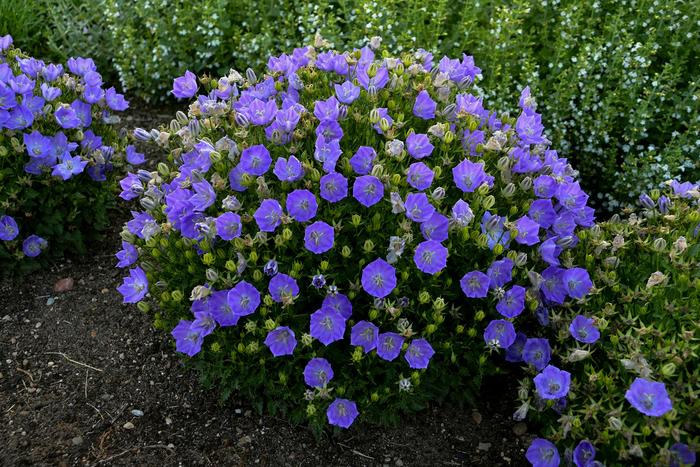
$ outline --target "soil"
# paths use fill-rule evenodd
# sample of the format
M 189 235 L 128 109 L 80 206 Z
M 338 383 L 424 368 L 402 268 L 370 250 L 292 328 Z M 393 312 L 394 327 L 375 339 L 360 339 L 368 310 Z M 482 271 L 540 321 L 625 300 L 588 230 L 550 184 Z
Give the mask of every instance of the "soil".
M 92 254 L 83 259 L 69 259 L 25 278 L 7 278 L 0 280 L 0 465 L 258 465 L 262 466 L 401 465 L 527 465 L 523 455 L 533 435 L 527 433 L 511 419 L 514 388 L 508 379 L 489 380 L 482 392 L 486 397 L 474 408 L 438 406 L 405 419 L 400 427 L 390 428 L 357 423 L 337 436 L 316 440 L 305 427 L 291 425 L 282 419 L 257 415 L 247 402 L 234 399 L 221 406 L 217 393 L 204 391 L 198 384 L 197 375 L 183 367 L 168 334 L 153 329 L 149 317 L 132 306 L 123 304 L 116 288 L 121 282 L 121 271 L 115 268 L 114 252 L 120 248 L 117 234 L 125 214 L 116 212 L 114 232 L 104 243 L 92 246 Z M 125 123 L 150 129 L 152 118 L 136 110 Z M 68 277 L 75 279 L 72 290 L 55 293 L 53 284 Z M 168 121 L 173 113 L 163 112 L 159 121 Z

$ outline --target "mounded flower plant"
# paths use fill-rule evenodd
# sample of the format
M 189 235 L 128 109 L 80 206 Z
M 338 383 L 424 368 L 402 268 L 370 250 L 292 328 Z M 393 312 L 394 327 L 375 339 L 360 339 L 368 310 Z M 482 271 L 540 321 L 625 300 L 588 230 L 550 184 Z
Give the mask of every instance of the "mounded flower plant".
M 83 252 L 85 241 L 108 226 L 107 208 L 113 202 L 117 179 L 115 168 L 143 163 L 143 155 L 136 152 L 133 146 L 125 147 L 125 138 L 119 136 L 114 126 L 119 120 L 117 114 L 128 107 L 127 100 L 112 87 L 106 88 L 92 60 L 83 58 L 71 58 L 66 65 L 48 63 L 25 55 L 12 45 L 12 37 L 0 37 L 0 264 L 15 272 L 19 262 L 22 269 L 34 267 L 37 262 L 26 259 L 39 257 L 46 248 L 54 255 L 61 255 L 65 250 Z
M 172 333 L 176 349 L 191 358 L 206 384 L 220 386 L 224 397 L 237 390 L 260 406 L 321 429 L 329 424 L 346 429 L 356 420 L 393 421 L 399 412 L 418 410 L 430 401 L 472 393 L 489 364 L 483 349 L 504 353 L 516 339 L 519 318 L 584 297 L 592 286 L 586 270 L 572 261 L 578 231 L 593 224 L 593 214 L 569 164 L 549 147 L 533 97 L 524 89 L 515 118 L 487 111 L 471 85 L 481 74 L 471 57 L 435 59 L 422 49 L 396 58 L 380 55 L 369 47 L 348 52 L 320 51 L 307 47 L 270 59 L 265 75 L 231 73 L 217 80 L 188 73 L 174 80 L 173 95 L 191 100 L 187 114 L 180 112 L 167 128 L 136 135 L 161 147 L 168 159 L 152 173 L 126 177 L 123 195 L 141 202 L 122 232 L 124 249 L 117 254 L 127 276 L 119 289 L 126 301 L 154 313 L 156 325 Z M 550 288 L 541 288 L 535 272 L 550 277 Z M 543 365 L 543 375 L 566 373 L 556 367 Z M 564 385 L 553 393 L 566 394 Z
M 542 437 L 532 442 L 527 457 L 535 466 L 558 465 L 555 460 L 571 459 L 576 466 L 641 464 L 650 465 L 693 466 L 700 443 L 700 367 L 697 362 L 700 351 L 700 214 L 698 185 L 674 180 L 663 190 L 640 196 L 641 209 L 627 211 L 584 232 L 575 257 L 589 269 L 596 286 L 586 297 L 553 310 L 539 321 L 527 323 L 506 355 L 506 360 L 523 365 L 531 376 L 521 382 L 516 419 L 530 418 L 540 423 Z M 546 360 L 563 368 L 559 374 L 540 368 Z M 564 387 L 569 394 L 565 399 L 559 398 Z M 544 284 L 549 279 L 542 273 Z

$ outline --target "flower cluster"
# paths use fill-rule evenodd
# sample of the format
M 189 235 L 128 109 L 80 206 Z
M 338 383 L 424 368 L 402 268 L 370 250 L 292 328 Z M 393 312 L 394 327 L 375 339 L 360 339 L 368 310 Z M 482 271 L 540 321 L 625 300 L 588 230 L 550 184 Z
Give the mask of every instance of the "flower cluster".
M 71 223 L 85 215 L 81 210 L 94 211 L 86 216 L 94 220 L 95 212 L 104 211 L 102 200 L 112 187 L 110 182 L 99 188 L 82 188 L 86 179 L 97 182 L 115 181 L 111 174 L 115 165 L 123 166 L 123 142 L 110 127 L 119 121 L 116 113 L 126 109 L 129 103 L 111 87 L 106 89 L 92 59 L 70 58 L 66 66 L 48 63 L 26 56 L 12 46 L 12 37 L 0 37 L 0 175 L 3 181 L 0 190 L 0 258 L 36 257 L 52 242 L 70 241 Z M 143 157 L 130 146 L 125 152 L 128 163 L 137 164 L 143 162 Z
M 481 71 L 470 57 L 436 59 L 422 49 L 397 58 L 379 57 L 371 47 L 342 53 L 306 47 L 269 59 L 267 73 L 259 79 L 253 71 L 197 80 L 189 71 L 173 81 L 173 96 L 193 99 L 187 114 L 180 112 L 167 128 L 139 134 L 167 152 L 169 160 L 153 172 L 125 178 L 123 198 L 138 198 L 143 209 L 134 211 L 122 234 L 124 249 L 118 253 L 119 267 L 130 269 L 120 290 L 125 300 L 148 311 L 147 294 L 157 301 L 156 325 L 171 329 L 177 350 L 194 357 L 205 379 L 250 394 L 264 395 L 270 410 L 281 410 L 320 427 L 326 422 L 347 429 L 359 414 L 371 418 L 400 410 L 413 410 L 440 394 L 467 387 L 486 371 L 483 347 L 515 356 L 518 316 L 549 312 L 566 303 L 584 298 L 593 285 L 586 270 L 573 264 L 571 251 L 579 244 L 578 231 L 594 224 L 593 213 L 569 163 L 550 148 L 533 96 L 524 89 L 517 118 L 501 117 L 485 108 L 472 85 Z M 546 338 L 525 341 L 526 358 L 542 371 L 534 380 L 548 399 L 565 400 L 570 376 L 549 362 L 551 350 Z M 573 324 L 583 340 L 593 335 L 584 316 Z
M 627 211 L 628 217 L 622 222 L 618 216 L 585 232 L 576 256 L 591 271 L 596 283 L 596 290 L 574 306 L 566 305 L 550 315 L 539 332 L 552 340 L 519 336 L 518 352 L 508 352 L 509 361 L 523 361 L 534 374 L 553 357 L 550 349 L 555 348 L 566 370 L 554 370 L 549 365 L 535 377 L 534 382 L 522 381 L 519 393 L 520 405 L 514 417 L 521 420 L 529 414 L 543 422 L 546 437 L 534 440 L 526 456 L 534 465 L 557 465 L 561 456 L 556 445 L 564 446 L 566 455 L 578 466 L 594 465 L 595 459 L 615 463 L 638 463 L 680 466 L 694 465 L 699 441 L 697 396 L 693 389 L 700 386 L 700 371 L 697 364 L 700 311 L 700 265 L 698 261 L 700 226 L 700 190 L 696 184 L 669 181 L 664 195 L 658 190 L 639 196 L 640 212 Z M 566 401 L 559 398 L 568 392 Z

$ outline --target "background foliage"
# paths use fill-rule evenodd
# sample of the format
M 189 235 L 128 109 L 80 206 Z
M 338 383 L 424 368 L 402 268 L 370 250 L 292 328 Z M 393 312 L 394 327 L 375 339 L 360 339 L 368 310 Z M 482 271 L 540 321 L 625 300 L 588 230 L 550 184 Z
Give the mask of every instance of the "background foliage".
M 691 1 L 647 0 L 603 1 L 560 0 L 539 2 L 529 0 L 491 1 L 436 0 L 427 5 L 422 0 L 346 0 L 298 1 L 206 0 L 192 3 L 181 0 L 149 0 L 138 2 L 123 0 L 35 0 L 31 3 L 0 0 L 0 33 L 10 31 L 29 52 L 64 59 L 66 55 L 91 54 L 103 70 L 109 63 L 126 91 L 147 101 L 167 100 L 171 79 L 185 72 L 224 74 L 230 66 L 261 69 L 267 56 L 312 42 L 317 31 L 337 49 L 361 47 L 374 35 L 382 36 L 388 49 L 395 52 L 420 46 L 437 54 L 459 55 L 462 51 L 478 57 L 478 63 L 485 71 L 481 85 L 489 107 L 506 111 L 508 97 L 528 83 L 541 103 L 552 143 L 572 159 L 598 206 L 611 210 L 672 177 L 699 180 L 700 110 L 700 3 Z

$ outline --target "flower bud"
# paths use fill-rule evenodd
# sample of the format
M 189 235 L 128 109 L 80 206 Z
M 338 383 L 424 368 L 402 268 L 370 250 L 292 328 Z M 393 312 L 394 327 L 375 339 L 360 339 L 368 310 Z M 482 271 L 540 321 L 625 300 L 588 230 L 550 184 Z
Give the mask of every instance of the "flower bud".
M 476 312 L 474 318 L 477 322 L 481 321 L 485 318 L 485 314 L 483 310 L 480 310 Z
M 430 294 L 426 291 L 421 291 L 419 294 L 418 299 L 421 304 L 425 304 L 429 302 L 430 302 L 431 298 Z
M 282 237 L 286 240 L 288 241 L 292 239 L 293 235 L 292 231 L 288 228 L 284 228 L 282 232 Z
M 483 209 L 487 210 L 491 209 L 495 204 L 495 197 L 492 195 L 488 195 L 483 199 L 482 203 Z M 499 220 L 497 216 L 493 216 L 490 220 L 494 220 L 494 222 L 496 222 L 496 225 L 487 230 L 492 230 L 495 228 Z
M 671 377 L 675 373 L 676 367 L 674 363 L 670 362 L 662 366 L 661 371 L 664 376 Z
M 247 68 L 246 73 L 245 71 L 246 77 L 246 78 L 251 84 L 255 84 L 257 81 L 257 77 L 255 73 L 251 68 Z
M 133 136 L 138 140 L 146 142 L 151 140 L 152 138 L 150 132 L 142 128 L 135 128 L 133 132 Z
M 374 108 L 376 109 L 371 110 L 369 115 L 369 119 L 370 123 L 375 124 L 379 122 L 381 118 L 380 113 L 379 115 L 378 109 Z
M 143 301 L 139 301 L 137 304 L 137 308 L 142 312 L 146 313 L 150 311 L 150 305 L 147 303 Z
M 446 194 L 445 188 L 441 187 L 436 187 L 431 194 L 431 197 L 435 200 L 443 200 Z
M 444 135 L 443 140 L 446 144 L 450 144 L 455 138 L 455 133 L 449 130 L 447 131 L 446 131 Z
M 477 193 L 482 196 L 486 196 L 489 192 L 490 191 L 490 187 L 485 183 L 481 184 L 477 190 Z
M 504 250 L 504 246 L 501 244 L 499 243 L 495 245 L 493 249 L 494 254 L 498 255 L 502 254 Z
M 508 198 L 512 197 L 515 193 L 516 189 L 515 185 L 511 182 L 512 183 L 508 183 L 505 187 L 503 187 L 501 191 L 503 196 L 506 198 Z
M 666 249 L 667 243 L 665 239 L 663 238 L 656 238 L 653 243 L 653 248 L 657 251 L 662 251 Z
M 612 430 L 617 431 L 621 430 L 622 426 L 622 422 L 619 418 L 615 417 L 609 417 L 608 421 L 609 425 Z
M 351 256 L 351 252 L 352 252 L 351 248 L 346 245 L 344 246 L 343 246 L 341 250 L 341 254 L 344 258 L 348 258 Z
M 372 240 L 368 239 L 364 242 L 363 246 L 363 250 L 367 253 L 371 253 L 374 249 L 375 246 Z
M 257 269 L 253 271 L 253 279 L 257 282 L 261 281 L 263 278 L 263 273 L 258 269 Z
M 532 187 L 533 182 L 531 177 L 528 176 L 521 180 L 519 183 L 520 188 L 524 191 L 529 191 Z
M 217 281 L 219 276 L 218 275 L 218 274 L 214 269 L 208 268 L 205 273 L 205 278 L 206 276 L 208 283 L 213 283 Z

